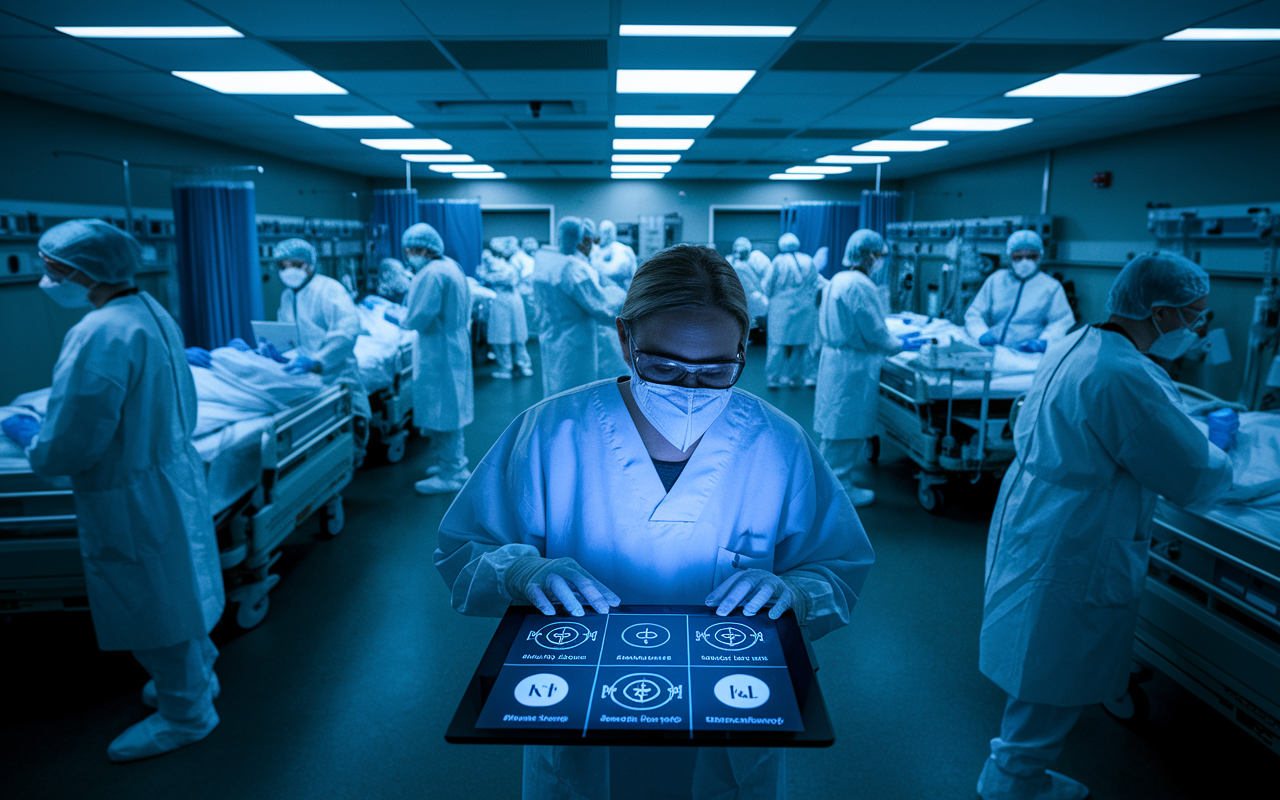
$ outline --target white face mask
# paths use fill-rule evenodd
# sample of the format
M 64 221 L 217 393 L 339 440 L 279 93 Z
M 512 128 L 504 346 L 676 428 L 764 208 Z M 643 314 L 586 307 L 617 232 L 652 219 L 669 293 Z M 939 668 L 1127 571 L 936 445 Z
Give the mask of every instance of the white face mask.
M 1026 280 L 1036 273 L 1038 266 L 1037 261 L 1030 259 L 1019 259 L 1012 262 L 1012 270 L 1017 277 L 1022 280 Z
M 420 268 L 424 266 L 428 263 L 427 257 L 424 255 L 408 255 L 406 258 L 409 264 L 415 268 Z
M 647 382 L 638 376 L 632 366 L 631 388 L 633 397 L 642 413 L 664 438 L 679 450 L 686 451 L 700 438 L 723 411 L 731 399 L 731 389 L 692 388 Z
M 72 280 L 53 281 L 48 275 L 43 275 L 39 282 L 38 286 L 60 306 L 66 308 L 83 308 L 92 307 L 92 303 L 89 298 L 89 288 Z
M 1182 327 L 1166 332 L 1161 332 L 1153 314 L 1152 321 L 1159 335 L 1155 342 L 1145 351 L 1150 355 L 1172 361 L 1181 357 L 1193 346 L 1199 342 L 1199 337 L 1194 330 L 1188 327 Z
M 309 276 L 307 270 L 296 267 L 286 267 L 279 270 L 279 276 L 282 282 L 288 287 L 292 289 L 297 289 L 306 283 Z

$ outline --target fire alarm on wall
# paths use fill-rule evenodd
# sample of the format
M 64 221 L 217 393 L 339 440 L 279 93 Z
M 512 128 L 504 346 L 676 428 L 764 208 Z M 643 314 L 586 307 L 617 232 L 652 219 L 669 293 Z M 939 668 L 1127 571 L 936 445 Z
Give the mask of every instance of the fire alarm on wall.
M 1109 171 L 1103 171 L 1101 172 L 1096 172 L 1092 179 L 1092 186 L 1095 188 L 1110 188 L 1112 181 L 1112 173 Z

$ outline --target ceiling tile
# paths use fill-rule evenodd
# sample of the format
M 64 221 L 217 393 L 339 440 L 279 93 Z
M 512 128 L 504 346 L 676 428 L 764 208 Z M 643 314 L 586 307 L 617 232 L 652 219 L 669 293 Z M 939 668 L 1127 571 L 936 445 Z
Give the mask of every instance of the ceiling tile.
M 340 41 L 326 40 L 272 40 L 270 44 L 317 71 L 390 71 L 413 70 L 445 70 L 453 68 L 451 62 L 426 37 L 417 39 Z
M 192 40 L 156 39 L 111 39 L 95 40 L 96 46 L 162 71 L 183 70 L 299 70 L 305 66 L 266 43 L 252 39 L 240 39 L 196 39 Z
M 333 38 L 338 39 L 371 37 L 396 38 L 412 37 L 426 32 L 419 20 L 397 0 L 361 0 L 355 3 L 344 0 L 309 0 L 304 7 L 294 3 L 266 2 L 262 0 L 200 0 L 201 5 L 225 18 L 234 27 L 260 37 L 317 38 Z
M 1243 8 L 1212 19 L 1204 26 L 1221 27 L 1261 27 L 1280 28 L 1280 0 L 1267 0 L 1263 2 L 1257 2 L 1250 4 Z
M 3 40 L 3 45 L 0 49 L 0 68 L 8 68 L 28 72 L 51 71 L 112 70 L 144 70 L 144 66 L 126 60 L 80 41 L 67 37 L 38 38 L 34 37 L 14 37 Z
M 1044 74 L 918 72 L 903 76 L 876 91 L 876 96 L 908 96 L 933 95 L 938 96 L 952 94 L 972 96 L 1000 94 L 1041 79 Z
M 557 100 L 592 94 L 605 95 L 610 89 L 610 73 L 605 70 L 486 70 L 470 72 L 472 78 L 492 99 Z
M 923 67 L 924 72 L 981 73 L 1007 73 L 1015 66 L 1019 72 L 1049 74 L 1065 71 L 1113 52 L 1126 45 L 1110 43 L 1019 43 L 977 42 L 968 44 L 956 51 Z
M 1233 71 L 1229 74 L 1280 74 L 1280 58 L 1277 58 L 1244 66 Z
M 0 37 L 21 36 L 60 36 L 56 32 L 47 27 L 39 26 L 0 11 Z
M 621 22 L 628 24 L 723 24 L 746 25 L 800 25 L 818 4 L 818 0 L 801 0 L 781 4 L 773 0 L 737 0 L 727 7 L 719 3 L 690 3 L 685 0 L 621 0 Z
M 60 73 L 48 80 L 11 71 L 0 70 L 0 90 L 18 94 L 42 97 L 47 95 L 68 94 L 77 94 L 82 93 L 82 89 L 66 84 L 59 80 Z
M 141 94 L 181 94 L 197 96 L 210 93 L 210 90 L 161 72 L 153 71 L 96 71 L 92 72 L 58 72 L 34 73 L 39 77 L 75 86 L 87 91 L 110 95 Z
M 848 123 L 848 127 L 883 127 L 879 125 L 860 125 L 849 122 L 863 116 L 881 117 L 886 116 L 899 116 L 904 119 L 910 119 L 909 125 L 920 120 L 916 117 L 925 118 L 936 116 L 944 116 L 957 109 L 986 98 L 982 95 L 970 96 L 949 94 L 926 96 L 917 95 L 901 96 L 883 96 L 878 93 L 858 101 L 824 123 L 840 121 L 840 125 L 832 124 L 834 128 Z
M 881 71 L 907 71 L 917 68 L 955 47 L 956 42 L 865 42 L 801 40 L 794 42 L 772 67 L 773 71 L 847 71 L 858 72 Z
M 770 140 L 703 139 L 698 141 L 686 152 L 684 157 L 693 160 L 743 160 L 751 158 L 766 149 L 772 144 Z
M 1044 0 L 1038 3 L 1029 3 L 1026 10 L 1004 23 L 983 34 L 982 39 L 1001 39 L 1103 41 L 1133 41 L 1154 39 L 1196 24 L 1242 5 L 1241 0 L 1162 0 L 1156 7 L 1146 3 L 1125 3 L 1112 0 Z
M 350 95 L 324 95 L 310 96 L 288 95 L 244 95 L 238 96 L 247 103 L 290 116 L 297 115 L 382 115 L 387 112 L 358 96 Z
M 867 93 L 902 75 L 900 72 L 767 71 L 756 76 L 748 88 L 746 94 L 760 93 L 777 95 L 804 94 L 814 94 L 843 96 L 851 100 L 859 95 Z
M 521 37 L 538 36 L 557 37 L 587 35 L 603 36 L 609 33 L 609 4 L 593 0 L 558 0 L 553 7 L 523 0 L 501 0 L 471 4 L 442 3 L 435 0 L 405 0 L 405 6 L 416 13 L 436 36 L 501 37 Z
M 479 99 L 484 97 L 464 73 L 451 69 L 427 71 L 325 71 L 322 75 L 349 91 L 367 96 L 386 95 L 412 95 L 420 99 Z
M 621 114 L 720 114 L 732 101 L 734 96 L 722 95 L 651 95 L 625 94 L 614 97 L 615 113 Z
M 717 125 L 747 126 L 754 125 L 777 125 L 783 127 L 800 127 L 833 112 L 847 104 L 852 98 L 846 95 L 833 96 L 821 95 L 773 95 L 754 93 L 738 97 L 725 114 L 715 120 Z
M 1099 98 L 1017 98 L 995 97 L 977 102 L 964 108 L 962 112 L 963 116 L 980 116 L 1031 117 L 1038 120 L 1092 106 L 1107 101 Z
M 526 39 L 477 40 L 473 39 L 442 41 L 442 45 L 456 60 L 463 69 L 472 70 L 603 70 L 608 68 L 607 39 L 570 39 L 566 40 Z
M 226 23 L 188 3 L 169 0 L 131 0 L 121 3 L 89 2 L 85 0 L 5 0 L 4 10 L 16 16 L 47 26 L 119 26 L 138 25 L 189 26 L 222 25 Z
M 1231 69 L 1271 58 L 1280 57 L 1280 42 L 1161 42 L 1144 43 L 1081 65 L 1074 71 L 1105 73 L 1144 73 L 1207 74 Z
M 772 38 L 700 38 L 620 37 L 618 67 L 639 69 L 761 69 L 777 53 L 786 46 L 785 40 Z
M 898 0 L 892 3 L 864 3 L 834 2 L 827 6 L 809 28 L 809 32 L 827 36 L 959 39 L 971 38 L 1000 23 L 1029 5 L 1034 4 L 1032 0 L 984 0 L 980 3 L 959 3 L 946 0 Z

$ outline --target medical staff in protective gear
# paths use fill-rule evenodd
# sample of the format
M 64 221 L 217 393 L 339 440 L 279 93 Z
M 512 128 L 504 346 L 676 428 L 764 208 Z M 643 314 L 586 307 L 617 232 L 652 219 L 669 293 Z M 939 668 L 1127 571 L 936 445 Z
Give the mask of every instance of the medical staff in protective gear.
M 1044 352 L 1048 345 L 1064 337 L 1075 323 L 1075 318 L 1062 286 L 1057 280 L 1039 271 L 1038 266 L 1044 252 L 1043 242 L 1038 234 L 1028 229 L 1013 232 L 1007 241 L 1006 249 L 1011 261 L 1010 268 L 998 270 L 987 278 L 965 314 L 965 327 L 970 336 L 984 346 L 1004 345 L 1024 352 Z
M 536 263 L 534 257 L 540 246 L 538 241 L 532 237 L 526 237 L 520 244 L 519 248 L 509 260 L 518 270 L 520 277 L 518 290 L 525 305 L 527 328 L 531 334 L 536 334 L 539 327 L 538 312 L 534 296 L 533 285 L 533 277 Z
M 519 415 L 491 449 L 442 521 L 434 562 L 451 590 L 453 607 L 468 615 L 500 616 L 511 603 L 532 604 L 549 615 L 559 603 L 572 616 L 588 612 L 574 591 L 598 614 L 620 604 L 705 605 L 723 616 L 741 605 L 743 614 L 795 612 L 816 638 L 846 624 L 874 556 L 856 512 L 810 440 L 796 423 L 753 395 L 730 388 L 742 372 L 749 319 L 742 285 L 727 262 L 710 248 L 681 245 L 654 255 L 638 270 L 616 328 L 629 361 L 630 377 L 599 381 L 546 400 Z M 763 748 L 699 748 L 693 763 L 666 763 L 654 770 L 655 752 L 644 748 L 525 747 L 523 798 L 610 798 L 610 785 L 634 785 L 651 797 L 781 797 L 785 791 L 783 751 Z M 519 498 L 519 502 L 493 502 L 494 497 Z
M 511 379 L 514 366 L 526 377 L 532 376 L 532 363 L 527 349 L 528 329 L 523 299 L 517 290 L 520 282 L 520 274 L 510 260 L 519 251 L 518 242 L 514 237 L 494 237 L 489 244 L 494 255 L 482 261 L 476 273 L 477 279 L 496 292 L 496 297 L 490 304 L 486 333 L 488 342 L 496 356 L 498 367 L 491 376 L 498 379 Z
M 763 292 L 769 299 L 767 331 L 768 343 L 765 370 L 768 387 L 795 386 L 804 383 L 810 348 L 816 336 L 816 302 L 819 276 L 809 255 L 799 252 L 800 242 L 794 233 L 784 233 L 779 240 L 780 254 L 772 260 L 762 283 Z
M 592 265 L 600 273 L 602 280 L 611 282 L 625 290 L 629 288 L 637 266 L 636 254 L 630 247 L 617 241 L 617 231 L 615 223 L 609 220 L 603 220 L 599 227 L 599 244 L 591 254 Z
M 814 412 L 814 429 L 821 437 L 820 451 L 847 490 L 855 507 L 874 503 L 875 492 L 852 485 L 851 474 L 863 457 L 868 439 L 875 435 L 880 369 L 885 357 L 902 350 L 902 341 L 888 332 L 885 321 L 888 310 L 873 278 L 883 269 L 887 248 L 883 237 L 873 230 L 861 229 L 849 236 L 842 263 L 847 269 L 836 274 L 823 292 L 818 315 L 818 327 L 822 345 Z
M 426 223 L 416 223 L 402 234 L 402 246 L 408 259 L 419 266 L 406 299 L 407 310 L 402 326 L 419 333 L 419 341 L 414 373 L 414 423 L 429 440 L 427 479 L 415 482 L 415 490 L 423 495 L 457 492 L 470 476 L 465 448 L 464 428 L 474 420 L 474 391 L 469 326 L 471 307 L 470 289 L 463 272 L 456 262 L 444 255 L 444 244 L 437 231 Z
M 403 303 L 414 273 L 406 267 L 399 259 L 391 258 L 385 258 L 380 261 L 377 291 L 378 295 L 398 304 Z
M 627 374 L 627 367 L 620 348 L 614 326 L 612 322 L 597 326 L 597 378 L 601 379 L 620 376 Z M 625 297 L 626 287 L 603 275 L 595 265 L 602 259 L 602 248 L 596 226 L 590 218 L 582 218 L 583 250 L 592 269 L 598 275 L 601 286 L 621 289 Z
M 574 216 L 560 219 L 558 227 L 559 253 L 546 248 L 537 252 L 534 280 L 535 299 L 539 307 L 540 321 L 539 341 L 541 352 L 544 396 L 548 397 L 599 379 L 601 336 L 596 329 L 612 324 L 626 297 L 621 287 L 603 285 L 598 274 L 589 264 L 590 234 L 584 232 L 583 221 Z M 617 347 L 616 332 L 612 346 Z
M 99 645 L 103 650 L 130 650 L 151 676 L 142 698 L 159 711 L 127 729 L 107 749 L 111 761 L 128 761 L 157 755 L 203 739 L 220 721 L 211 701 L 218 691 L 212 665 L 218 654 L 208 635 L 222 614 L 225 595 L 203 463 L 190 441 L 197 422 L 197 398 L 179 327 L 156 299 L 133 285 L 142 249 L 132 237 L 101 220 L 73 220 L 50 228 L 37 242 L 49 282 L 79 284 L 93 309 L 67 333 L 55 368 L 47 415 L 27 450 L 33 472 L 43 477 L 71 477 L 89 604 Z
M 1174 400 L 1178 393 L 1167 375 L 1148 356 L 1157 343 L 1203 325 L 1209 290 L 1209 276 L 1191 261 L 1170 253 L 1151 253 L 1130 260 L 1115 280 L 1108 299 L 1109 322 L 1074 332 L 1048 350 L 1017 418 L 1014 435 L 1017 458 L 1004 478 L 989 534 L 979 668 L 1009 695 L 1000 732 L 977 784 L 983 798 L 1081 798 L 1089 792 L 1081 783 L 1045 769 L 1059 753 L 1083 706 L 1126 697 L 1139 601 L 1147 571 L 1150 531 L 1157 494 L 1178 505 L 1203 504 L 1231 486 L 1232 470 L 1228 457 L 1205 438 Z
M 748 310 L 754 328 L 764 328 L 764 319 L 768 312 L 769 300 L 763 290 L 763 282 L 769 267 L 770 261 L 764 253 L 752 247 L 752 242 L 746 237 L 738 237 L 733 244 L 733 253 L 729 261 L 742 283 L 747 296 Z
M 317 252 L 309 242 L 296 238 L 283 241 L 275 246 L 274 254 L 279 264 L 279 275 L 286 287 L 281 296 L 276 320 L 296 325 L 299 344 L 295 358 L 285 367 L 285 371 L 295 373 L 316 372 L 328 383 L 349 386 L 353 398 L 355 461 L 356 467 L 363 463 L 368 442 L 371 407 L 360 376 L 354 345 L 362 327 L 352 297 L 338 280 L 316 273 Z

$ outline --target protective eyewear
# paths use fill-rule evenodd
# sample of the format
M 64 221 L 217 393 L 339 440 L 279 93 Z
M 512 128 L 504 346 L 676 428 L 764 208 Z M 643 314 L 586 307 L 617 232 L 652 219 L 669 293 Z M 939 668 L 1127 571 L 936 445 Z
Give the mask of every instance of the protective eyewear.
M 741 376 L 745 363 L 745 354 L 741 346 L 734 361 L 691 363 L 637 350 L 634 344 L 634 337 L 628 325 L 624 323 L 632 364 L 640 378 L 653 384 L 680 385 L 689 375 L 693 376 L 700 387 L 715 389 L 727 389 L 732 387 Z
M 1186 323 L 1186 317 L 1183 313 L 1184 309 L 1178 307 L 1177 312 L 1185 324 L 1186 328 L 1193 331 L 1201 331 L 1213 320 L 1213 312 L 1209 309 L 1199 312 L 1195 318 L 1190 323 Z

